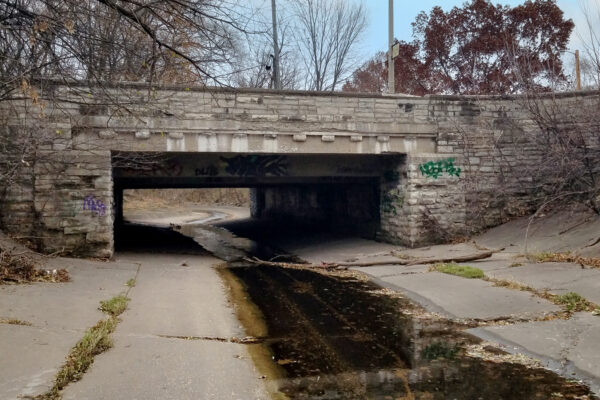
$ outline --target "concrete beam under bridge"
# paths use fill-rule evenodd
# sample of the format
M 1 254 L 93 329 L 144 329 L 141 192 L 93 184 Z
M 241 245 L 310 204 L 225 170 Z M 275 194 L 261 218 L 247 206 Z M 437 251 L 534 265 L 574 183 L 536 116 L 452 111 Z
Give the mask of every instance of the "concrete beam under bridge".
M 378 181 L 388 174 L 392 174 L 404 162 L 405 156 L 401 154 L 369 155 L 266 154 L 232 153 L 164 153 L 155 158 L 151 158 L 141 166 L 119 165 L 119 160 L 141 159 L 146 154 L 119 153 L 113 154 L 113 178 L 115 186 L 125 188 L 244 187 L 290 184 L 352 182 Z

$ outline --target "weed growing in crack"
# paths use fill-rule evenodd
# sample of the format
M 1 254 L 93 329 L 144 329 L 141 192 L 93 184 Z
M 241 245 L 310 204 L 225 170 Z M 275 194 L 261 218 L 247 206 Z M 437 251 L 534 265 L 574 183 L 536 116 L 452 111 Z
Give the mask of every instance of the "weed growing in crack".
M 122 294 L 114 297 L 108 300 L 100 302 L 100 310 L 114 317 L 119 315 L 124 312 L 127 306 L 129 299 L 126 295 Z
M 130 279 L 126 282 L 126 286 L 131 287 L 129 288 L 134 287 L 136 286 L 136 279 L 132 278 Z
M 568 311 L 572 312 L 583 311 L 587 310 L 590 308 L 588 303 L 586 299 L 580 295 L 574 292 L 570 292 L 565 294 L 556 296 L 556 301 L 560 304 L 564 305 Z
M 0 316 L 0 324 L 18 325 L 25 326 L 32 326 L 32 323 L 25 321 L 13 318 L 1 318 Z
M 46 393 L 36 396 L 34 400 L 60 400 L 62 397 L 61 391 L 70 383 L 80 380 L 89 367 L 93 362 L 95 356 L 102 353 L 111 348 L 113 344 L 111 336 L 120 320 L 118 317 L 127 307 L 129 299 L 125 294 L 120 294 L 108 300 L 100 302 L 100 310 L 110 315 L 108 318 L 100 320 L 96 325 L 86 331 L 83 337 L 70 352 L 65 363 L 58 372 L 53 387 Z
M 57 400 L 62 397 L 60 391 L 70 383 L 81 379 L 83 375 L 93 362 L 95 356 L 107 350 L 112 347 L 112 340 L 110 336 L 118 323 L 118 318 L 111 316 L 106 319 L 100 321 L 93 327 L 87 330 L 82 338 L 70 352 L 65 363 L 59 371 L 56 377 L 55 383 L 51 389 L 46 393 L 36 397 L 36 400 Z
M 480 279 L 485 276 L 482 270 L 478 268 L 473 267 L 464 265 L 459 265 L 455 263 L 440 263 L 438 264 L 434 264 L 431 268 L 431 270 L 444 273 L 458 276 L 471 279 Z

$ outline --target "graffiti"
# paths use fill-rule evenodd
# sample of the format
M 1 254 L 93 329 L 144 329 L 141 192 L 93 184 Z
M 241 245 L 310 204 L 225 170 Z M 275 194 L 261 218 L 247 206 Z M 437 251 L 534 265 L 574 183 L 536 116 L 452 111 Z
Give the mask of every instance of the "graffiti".
M 203 167 L 199 167 L 195 169 L 195 176 L 208 176 L 212 177 L 217 176 L 219 172 L 217 167 L 213 165 Z
M 450 176 L 454 176 L 459 177 L 462 169 L 454 167 L 454 158 L 449 158 L 445 160 L 435 161 L 430 161 L 426 163 L 419 165 L 419 169 L 424 176 L 429 177 L 433 177 L 435 180 L 445 172 Z
M 283 176 L 287 175 L 288 169 L 287 157 L 285 156 L 270 155 L 266 156 L 252 155 L 238 155 L 238 156 L 230 158 L 221 157 L 221 160 L 226 164 L 225 171 L 229 174 L 239 176 Z
M 399 190 L 389 190 L 383 194 L 381 202 L 381 210 L 385 213 L 394 214 L 392 215 L 397 215 L 397 210 L 396 206 L 402 207 L 404 200 L 404 196 L 400 194 Z
M 102 216 L 106 215 L 107 208 L 105 204 L 102 200 L 98 199 L 91 195 L 84 197 L 83 204 L 83 210 L 89 210 L 98 216 Z
M 120 168 L 124 176 L 158 176 L 177 177 L 182 175 L 183 167 L 179 160 L 175 159 L 168 159 L 166 160 L 150 160 L 147 162 L 141 162 L 134 167 L 126 166 Z

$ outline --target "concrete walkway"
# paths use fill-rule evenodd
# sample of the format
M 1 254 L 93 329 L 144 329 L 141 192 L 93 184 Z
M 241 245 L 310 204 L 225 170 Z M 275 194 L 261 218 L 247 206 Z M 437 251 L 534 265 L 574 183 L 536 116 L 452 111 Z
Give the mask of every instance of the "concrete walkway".
M 0 399 L 16 399 L 20 395 L 31 396 L 45 392 L 52 384 L 56 373 L 70 350 L 83 335 L 84 331 L 105 316 L 97 309 L 100 301 L 124 291 L 127 280 L 136 277 L 136 286 L 128 293 L 131 300 L 113 336 L 115 346 L 98 357 L 81 380 L 68 386 L 64 392 L 64 399 L 90 400 L 101 399 L 262 399 L 267 397 L 262 382 L 243 345 L 212 340 L 186 340 L 175 337 L 196 337 L 219 338 L 244 337 L 243 332 L 226 297 L 220 278 L 211 266 L 221 261 L 208 256 L 127 254 L 118 256 L 115 262 L 98 262 L 62 259 L 53 260 L 58 265 L 68 265 L 73 282 L 63 284 L 38 284 L 15 286 L 0 286 L 0 317 L 16 318 L 30 322 L 33 326 L 0 324 L 0 355 Z
M 107 263 L 73 259 L 51 259 L 48 268 L 66 268 L 69 272 L 72 282 L 66 283 L 37 283 L 33 284 L 0 286 L 0 317 L 8 319 L 18 319 L 32 326 L 4 324 L 0 324 L 0 399 L 16 399 L 19 395 L 32 396 L 45 392 L 52 386 L 55 376 L 70 350 L 84 334 L 85 330 L 94 325 L 105 316 L 98 308 L 101 300 L 109 299 L 125 290 L 127 280 L 135 277 L 139 264 L 129 262 Z

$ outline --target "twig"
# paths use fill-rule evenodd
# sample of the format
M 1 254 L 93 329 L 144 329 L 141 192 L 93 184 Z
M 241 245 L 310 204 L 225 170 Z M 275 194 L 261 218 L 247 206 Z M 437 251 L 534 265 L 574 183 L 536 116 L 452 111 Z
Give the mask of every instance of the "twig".
M 402 265 L 406 266 L 424 264 L 429 264 L 449 262 L 462 262 L 473 261 L 488 258 L 494 254 L 504 250 L 504 248 L 495 250 L 491 250 L 483 252 L 475 253 L 463 256 L 456 256 L 437 258 L 425 258 L 417 259 L 395 260 L 371 262 L 349 262 L 331 263 L 313 264 L 307 263 L 303 264 L 299 263 L 293 263 L 277 262 L 262 260 L 256 257 L 250 258 L 246 257 L 242 260 L 255 264 L 288 268 L 307 268 L 330 269 L 347 269 L 351 267 L 364 267 L 390 265 Z

